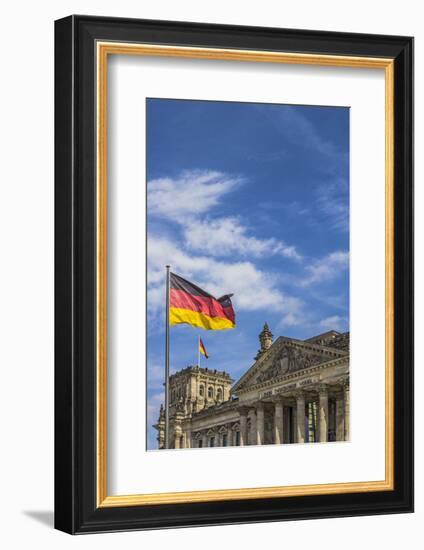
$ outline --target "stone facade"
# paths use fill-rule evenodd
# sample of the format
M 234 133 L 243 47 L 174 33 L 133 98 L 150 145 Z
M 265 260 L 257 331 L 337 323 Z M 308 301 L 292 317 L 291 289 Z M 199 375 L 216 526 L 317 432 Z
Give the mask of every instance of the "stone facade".
M 330 331 L 305 340 L 301 340 L 280 336 L 275 341 L 266 323 L 259 336 L 260 346 L 254 363 L 235 384 L 228 373 L 195 366 L 185 368 L 170 377 L 170 421 L 169 448 L 191 448 L 338 441 L 349 440 L 349 333 Z M 165 425 L 163 407 L 155 427 L 158 432 L 158 446 L 163 449 Z

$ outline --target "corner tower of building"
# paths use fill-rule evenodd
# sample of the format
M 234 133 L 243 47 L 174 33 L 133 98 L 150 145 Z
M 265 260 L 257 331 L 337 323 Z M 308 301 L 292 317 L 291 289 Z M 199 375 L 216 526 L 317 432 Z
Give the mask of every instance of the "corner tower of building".
M 180 411 L 186 416 L 210 406 L 228 400 L 230 396 L 230 389 L 233 381 L 228 373 L 224 371 L 212 370 L 195 366 L 190 366 L 172 375 L 169 380 L 170 400 L 170 415 Z
M 256 360 L 271 347 L 273 343 L 273 335 L 271 332 L 267 323 L 265 323 L 263 329 L 259 335 L 260 347 L 256 356 L 255 359 Z

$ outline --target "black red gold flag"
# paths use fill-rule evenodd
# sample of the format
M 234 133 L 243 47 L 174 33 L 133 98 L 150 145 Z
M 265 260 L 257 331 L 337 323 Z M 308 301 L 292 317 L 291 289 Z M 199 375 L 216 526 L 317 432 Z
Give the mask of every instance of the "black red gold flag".
M 199 338 L 199 349 L 200 353 L 202 353 L 207 360 L 209 357 L 209 356 L 202 340 L 202 339 Z
M 232 305 L 231 298 L 231 294 L 223 296 L 217 299 L 202 289 L 192 283 L 173 273 L 170 273 L 170 325 L 187 324 L 207 330 L 219 330 L 235 328 L 235 314 Z

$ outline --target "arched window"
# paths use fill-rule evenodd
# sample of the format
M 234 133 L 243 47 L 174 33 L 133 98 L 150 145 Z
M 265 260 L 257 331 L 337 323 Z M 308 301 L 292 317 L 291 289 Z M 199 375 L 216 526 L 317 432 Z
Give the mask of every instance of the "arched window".
M 213 397 L 213 389 L 214 388 L 210 387 L 208 389 L 208 398 L 212 399 Z
M 217 399 L 218 401 L 222 401 L 222 390 L 223 389 L 219 388 L 217 390 Z
M 203 397 L 204 395 L 204 386 L 202 385 L 200 385 L 199 390 L 199 395 Z

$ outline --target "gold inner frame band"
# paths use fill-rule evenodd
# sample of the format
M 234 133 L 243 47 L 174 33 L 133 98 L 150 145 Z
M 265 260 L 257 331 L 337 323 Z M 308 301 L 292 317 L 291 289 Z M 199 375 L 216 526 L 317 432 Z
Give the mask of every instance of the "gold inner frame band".
M 394 135 L 394 59 L 380 58 L 273 52 L 246 50 L 169 46 L 145 44 L 98 41 L 96 45 L 97 65 L 97 225 L 97 339 L 96 343 L 97 377 L 97 507 L 138 506 L 152 504 L 164 504 L 281 497 L 385 491 L 394 489 Z M 107 103 L 107 64 L 109 55 L 130 55 L 275 63 L 358 68 L 384 69 L 385 73 L 385 290 L 385 480 L 355 482 L 198 491 L 123 495 L 109 496 L 107 492 Z

